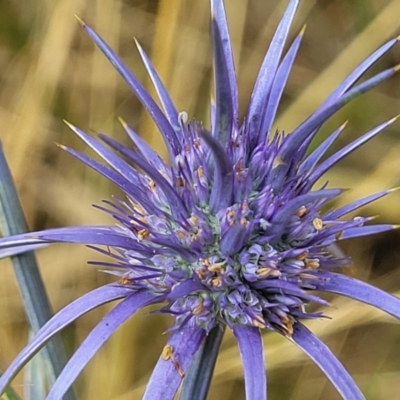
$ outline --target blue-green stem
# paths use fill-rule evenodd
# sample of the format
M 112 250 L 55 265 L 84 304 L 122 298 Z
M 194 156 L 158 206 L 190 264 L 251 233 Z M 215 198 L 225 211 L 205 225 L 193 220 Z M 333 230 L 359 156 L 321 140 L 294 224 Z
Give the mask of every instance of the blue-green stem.
M 225 329 L 225 327 L 215 326 L 209 333 L 197 353 L 186 374 L 184 381 L 180 400 L 205 400 L 207 397 L 214 369 Z
M 51 318 L 53 314 L 42 278 L 33 252 L 28 252 L 11 258 L 14 270 L 25 309 L 32 331 L 35 333 Z M 0 144 L 0 226 L 4 236 L 8 236 L 27 232 L 28 228 L 25 219 L 10 171 L 4 155 L 1 143 Z M 49 342 L 43 351 L 44 359 L 46 367 L 46 377 L 50 386 L 53 383 L 63 368 L 67 359 L 61 338 L 57 336 Z M 64 397 L 64 399 L 75 400 L 75 395 L 71 389 Z
M 8 387 L 5 391 L 0 398 L 3 400 L 20 400 L 20 398 L 11 387 Z M 0 372 L 0 378 L 2 374 Z

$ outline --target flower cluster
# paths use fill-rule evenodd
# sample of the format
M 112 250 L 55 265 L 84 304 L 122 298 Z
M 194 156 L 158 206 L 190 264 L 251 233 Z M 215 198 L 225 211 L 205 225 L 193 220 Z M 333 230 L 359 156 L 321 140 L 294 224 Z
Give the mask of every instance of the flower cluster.
M 68 227 L 1 239 L 0 246 L 6 249 L 12 246 L 33 247 L 52 242 L 67 242 L 88 244 L 110 257 L 110 262 L 100 263 L 119 279 L 113 284 L 99 288 L 72 303 L 54 317 L 21 353 L 0 380 L 1 391 L 29 358 L 54 334 L 84 313 L 106 302 L 124 298 L 99 324 L 81 345 L 50 392 L 49 399 L 60 398 L 90 358 L 119 325 L 140 308 L 150 304 L 161 303 L 160 311 L 175 316 L 167 353 L 161 356 L 145 394 L 145 399 L 172 398 L 193 358 L 210 331 L 226 326 L 233 330 L 239 345 L 244 366 L 247 399 L 262 399 L 267 397 L 261 333 L 262 329 L 276 331 L 299 345 L 324 371 L 344 398 L 359 399 L 363 396 L 347 372 L 327 348 L 302 323 L 303 319 L 319 318 L 322 314 L 310 312 L 307 306 L 311 303 L 326 305 L 326 301 L 311 292 L 315 290 L 338 293 L 375 306 L 400 318 L 400 300 L 371 286 L 335 272 L 338 268 L 348 264 L 349 260 L 333 249 L 337 241 L 392 229 L 393 225 L 364 225 L 369 219 L 364 217 L 344 218 L 349 213 L 388 194 L 390 190 L 375 194 L 334 210 L 329 210 L 328 203 L 340 196 L 343 190 L 318 183 L 323 174 L 344 157 L 393 123 L 395 118 L 383 123 L 325 159 L 324 154 L 346 126 L 341 126 L 313 151 L 308 153 L 309 145 L 324 122 L 352 99 L 392 76 L 398 68 L 391 68 L 355 86 L 356 81 L 377 60 L 396 44 L 397 39 L 390 40 L 358 66 L 309 118 L 289 134 L 273 131 L 273 124 L 281 97 L 304 32 L 299 33 L 283 58 L 283 47 L 298 4 L 297 0 L 290 0 L 261 67 L 244 120 L 239 124 L 237 87 L 226 19 L 222 0 L 211 0 L 216 101 L 211 107 L 212 121 L 210 131 L 195 120 L 189 121 L 186 113 L 177 111 L 144 51 L 137 46 L 161 101 L 163 112 L 134 76 L 101 38 L 87 25 L 82 23 L 84 29 L 109 59 L 153 117 L 166 143 L 170 160 L 166 163 L 126 124 L 122 122 L 135 147 L 130 148 L 102 134 L 99 142 L 71 124 L 71 129 L 108 163 L 108 167 L 75 150 L 61 146 L 66 151 L 116 184 L 126 195 L 124 199 L 115 198 L 98 207 L 108 213 L 118 222 L 118 226 Z

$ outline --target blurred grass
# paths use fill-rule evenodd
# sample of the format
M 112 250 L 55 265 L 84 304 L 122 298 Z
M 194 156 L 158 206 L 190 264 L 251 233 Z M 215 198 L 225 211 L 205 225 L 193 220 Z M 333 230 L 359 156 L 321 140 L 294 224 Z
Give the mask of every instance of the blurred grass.
M 10 0 L 0 3 L 0 103 L 1 137 L 32 230 L 65 225 L 109 223 L 108 217 L 90 207 L 116 192 L 111 185 L 54 146 L 55 141 L 80 149 L 85 149 L 62 122 L 63 118 L 82 128 L 105 132 L 121 140 L 126 139 L 115 117 L 121 116 L 164 155 L 164 147 L 153 123 L 113 69 L 93 45 L 73 18 L 75 13 L 95 27 L 154 94 L 132 40 L 133 34 L 150 55 L 179 109 L 207 123 L 212 78 L 209 31 L 209 6 L 207 0 L 50 0 L 33 0 L 29 3 Z M 353 67 L 385 41 L 400 33 L 400 0 L 308 0 L 302 2 L 291 33 L 291 40 L 306 22 L 307 31 L 282 103 L 277 126 L 288 131 L 306 118 Z M 309 326 L 325 340 L 347 367 L 370 399 L 395 399 L 400 389 L 398 375 L 400 371 L 400 325 L 384 314 L 350 301 L 332 298 L 333 307 L 325 311 L 333 320 L 315 321 Z M 162 333 L 169 327 L 168 317 L 148 316 L 147 310 L 137 315 L 118 332 L 89 365 L 77 384 L 81 399 L 111 399 L 120 400 L 140 398 L 145 383 L 166 339 Z M 262 58 L 286 3 L 281 0 L 228 0 L 226 5 L 239 81 L 241 111 L 243 115 Z M 340 199 L 344 202 L 387 188 L 399 186 L 400 157 L 399 122 L 342 162 L 329 175 L 330 185 L 353 188 Z M 336 392 L 312 363 L 288 342 L 272 334 L 267 334 L 265 343 L 269 377 L 269 399 L 338 399 Z M 55 310 L 60 308 L 88 290 L 106 281 L 106 277 L 84 263 L 97 256 L 87 249 L 65 245 L 38 252 L 40 264 Z M 399 249 L 400 234 L 394 232 L 345 243 L 344 248 L 354 259 L 353 275 L 400 295 Z M 400 112 L 400 77 L 395 77 L 347 107 L 325 125 L 319 140 L 346 120 L 350 121 L 337 146 L 342 146 L 369 129 Z M 0 271 L 0 369 L 4 370 L 27 339 L 27 324 L 10 265 L 3 261 Z M 234 340 L 228 334 L 217 366 L 210 399 L 239 399 L 243 390 L 241 365 Z M 65 332 L 64 338 L 71 353 L 106 311 L 107 306 L 82 318 Z M 399 194 L 395 193 L 362 211 L 364 215 L 380 215 L 379 221 L 399 223 Z M 393 50 L 372 69 L 376 72 L 400 62 L 400 47 Z M 23 381 L 21 375 L 15 382 L 16 391 L 23 394 Z

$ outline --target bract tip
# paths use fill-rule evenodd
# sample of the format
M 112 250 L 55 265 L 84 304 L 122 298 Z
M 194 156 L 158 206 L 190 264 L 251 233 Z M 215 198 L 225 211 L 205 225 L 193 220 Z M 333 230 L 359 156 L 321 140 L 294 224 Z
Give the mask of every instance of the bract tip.
M 137 48 L 140 50 L 142 49 L 142 47 L 134 35 L 133 39 Z
M 83 27 L 87 26 L 86 25 L 84 21 L 78 16 L 75 14 L 74 15 L 75 17 L 82 26 Z
M 55 142 L 55 145 L 63 150 L 66 150 L 67 148 L 67 147 L 57 142 Z
M 121 124 L 125 129 L 128 125 L 125 120 L 121 117 L 118 117 L 118 119 Z
M 73 125 L 67 121 L 63 119 L 63 121 L 70 129 L 74 130 L 75 126 L 74 128 L 74 125 Z

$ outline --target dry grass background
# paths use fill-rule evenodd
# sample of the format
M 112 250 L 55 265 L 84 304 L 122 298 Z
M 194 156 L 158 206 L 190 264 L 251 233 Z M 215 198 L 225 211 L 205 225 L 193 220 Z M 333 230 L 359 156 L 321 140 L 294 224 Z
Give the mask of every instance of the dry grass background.
M 62 122 L 63 118 L 82 128 L 105 132 L 121 140 L 127 140 L 115 118 L 120 115 L 160 151 L 164 150 L 155 127 L 126 85 L 90 41 L 72 15 L 77 14 L 94 27 L 120 55 L 152 92 L 132 39 L 133 34 L 150 55 L 179 109 L 207 123 L 211 76 L 208 0 L 33 0 L 29 2 L 10 0 L 0 3 L 0 135 L 32 230 L 65 225 L 110 223 L 107 217 L 89 206 L 115 193 L 115 188 L 54 146 L 56 141 L 80 149 L 85 149 Z M 291 38 L 307 23 L 306 35 L 284 97 L 277 126 L 288 131 L 310 114 L 336 84 L 367 55 L 389 38 L 400 34 L 400 0 L 303 0 L 292 29 Z M 382 313 L 352 301 L 332 298 L 332 307 L 325 311 L 333 320 L 312 321 L 309 325 L 332 349 L 348 368 L 369 399 L 395 399 L 400 397 L 400 324 Z M 104 399 L 123 400 L 139 398 L 166 339 L 162 334 L 170 324 L 169 319 L 141 312 L 120 329 L 88 366 L 76 385 L 80 399 Z M 258 68 L 287 0 L 225 0 L 238 73 L 241 108 L 244 112 Z M 342 197 L 343 202 L 400 184 L 400 124 L 396 124 L 341 163 L 328 175 L 331 185 L 353 188 Z M 291 344 L 277 335 L 267 333 L 265 343 L 269 380 L 269 399 L 339 399 L 338 395 L 319 370 Z M 107 277 L 84 263 L 97 255 L 83 248 L 64 245 L 40 251 L 38 257 L 54 309 L 59 309 L 80 295 L 106 281 Z M 354 266 L 348 272 L 400 296 L 400 234 L 392 233 L 344 243 L 345 250 L 353 256 Z M 322 129 L 320 138 L 349 118 L 349 124 L 337 146 L 342 146 L 374 126 L 400 112 L 400 79 L 399 75 L 346 107 Z M 4 370 L 27 339 L 27 324 L 10 263 L 2 262 L 0 272 L 0 369 Z M 241 364 L 234 340 L 228 333 L 219 358 L 209 399 L 240 399 L 244 397 Z M 82 318 L 65 332 L 64 337 L 70 354 L 109 307 L 104 307 Z M 399 192 L 363 210 L 363 214 L 379 215 L 379 221 L 400 223 Z M 400 63 L 400 47 L 391 51 L 372 72 Z M 15 382 L 16 391 L 23 393 L 22 374 Z

